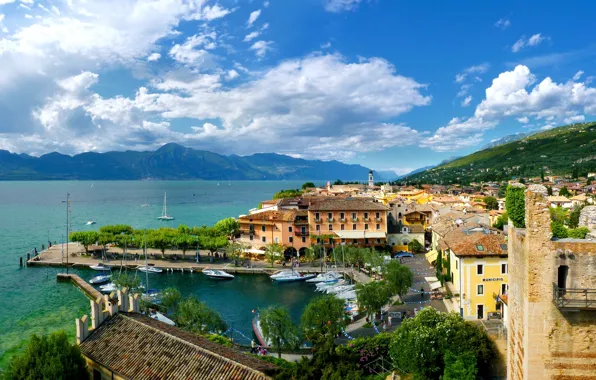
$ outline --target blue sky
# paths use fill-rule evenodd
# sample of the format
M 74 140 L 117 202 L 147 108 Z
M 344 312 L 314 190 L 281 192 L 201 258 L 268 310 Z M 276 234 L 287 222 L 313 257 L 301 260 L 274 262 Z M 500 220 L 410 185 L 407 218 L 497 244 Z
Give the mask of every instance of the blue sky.
M 401 173 L 480 149 L 490 141 L 509 134 L 547 129 L 564 124 L 593 120 L 596 113 L 595 65 L 596 46 L 589 28 L 596 5 L 589 2 L 572 5 L 563 2 L 513 1 L 282 0 L 93 0 L 0 0 L 0 148 L 37 155 L 53 151 L 72 154 L 84 151 L 151 150 L 171 141 L 224 154 L 275 152 L 306 158 L 333 159 Z

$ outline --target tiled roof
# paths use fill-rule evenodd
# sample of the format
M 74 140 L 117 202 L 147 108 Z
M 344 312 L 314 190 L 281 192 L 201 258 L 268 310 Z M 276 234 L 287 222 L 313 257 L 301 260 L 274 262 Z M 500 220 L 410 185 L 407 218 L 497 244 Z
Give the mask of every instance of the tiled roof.
M 507 242 L 504 235 L 493 230 L 485 229 L 478 232 L 472 231 L 468 228 L 458 228 L 448 232 L 442 240 L 443 245 L 449 248 L 458 256 L 498 256 L 507 255 Z
M 224 346 L 158 321 L 135 313 L 119 313 L 106 321 L 81 343 L 80 348 L 83 354 L 96 362 L 110 369 L 116 374 L 129 379 L 166 379 L 170 380 L 205 379 L 245 379 L 250 380 L 265 379 L 278 372 L 278 367 L 271 364 L 249 356 L 234 349 Z
M 338 199 L 318 201 L 310 205 L 309 211 L 389 211 L 390 208 L 379 203 L 375 203 L 364 199 L 355 199 Z
M 255 221 L 284 221 L 289 222 L 294 220 L 296 214 L 296 210 L 278 210 L 280 211 L 273 210 L 265 211 L 243 216 L 238 218 L 240 222 L 249 222 L 250 220 Z
M 548 196 L 548 201 L 551 202 L 570 202 L 570 201 L 567 197 L 561 196 Z

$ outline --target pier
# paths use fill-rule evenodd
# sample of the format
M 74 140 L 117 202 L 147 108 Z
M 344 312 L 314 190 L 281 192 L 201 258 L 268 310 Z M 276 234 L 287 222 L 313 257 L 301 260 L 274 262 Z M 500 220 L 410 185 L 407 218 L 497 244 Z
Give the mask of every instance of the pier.
M 57 276 L 57 282 L 72 282 L 76 286 L 91 300 L 95 300 L 99 297 L 103 297 L 103 295 L 91 285 L 75 274 L 70 274 L 59 273 Z

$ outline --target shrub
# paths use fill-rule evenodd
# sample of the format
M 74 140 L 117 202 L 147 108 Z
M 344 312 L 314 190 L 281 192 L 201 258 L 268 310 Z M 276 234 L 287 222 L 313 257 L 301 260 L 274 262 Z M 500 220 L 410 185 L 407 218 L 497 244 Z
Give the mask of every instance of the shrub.
M 518 228 L 525 228 L 525 188 L 521 187 L 514 187 L 510 185 L 507 187 L 506 200 L 506 208 L 508 216 L 511 220 L 514 226 Z
M 551 224 L 551 230 L 554 238 L 567 238 L 568 236 L 568 231 L 566 227 L 564 226 L 562 222 L 556 221 L 552 221 Z
M 568 231 L 568 237 L 578 239 L 585 239 L 586 236 L 590 231 L 587 227 L 583 226 L 582 227 L 570 229 Z

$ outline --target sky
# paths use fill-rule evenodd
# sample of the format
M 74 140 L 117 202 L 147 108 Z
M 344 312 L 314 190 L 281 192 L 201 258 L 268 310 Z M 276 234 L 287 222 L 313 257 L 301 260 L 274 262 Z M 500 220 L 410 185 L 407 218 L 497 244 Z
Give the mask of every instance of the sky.
M 505 135 L 543 130 L 566 124 L 595 120 L 596 106 L 596 43 L 591 26 L 596 2 L 525 1 L 261 0 L 0 0 L 0 149 L 39 156 L 54 151 L 70 154 L 92 151 L 153 150 L 169 142 L 223 154 L 247 155 L 262 152 L 274 152 L 309 159 L 336 160 L 400 174 L 456 156 L 466 155 Z

